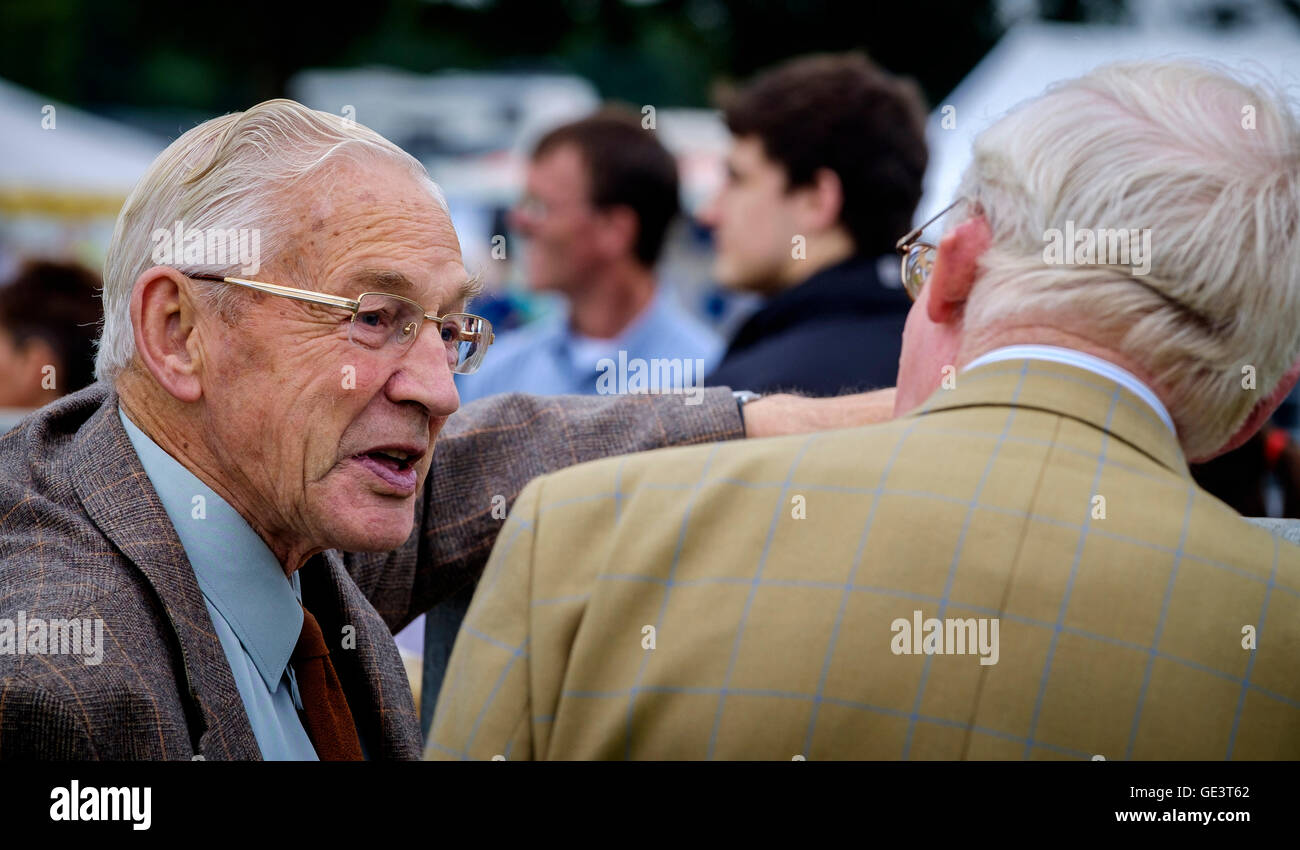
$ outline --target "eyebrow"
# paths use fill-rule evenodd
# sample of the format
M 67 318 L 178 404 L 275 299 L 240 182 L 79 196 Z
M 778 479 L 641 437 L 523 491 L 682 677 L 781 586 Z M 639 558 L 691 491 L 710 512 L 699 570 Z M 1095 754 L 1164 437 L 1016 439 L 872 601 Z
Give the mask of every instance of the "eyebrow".
M 416 291 L 415 285 L 401 272 L 390 270 L 379 270 L 367 269 L 358 272 L 352 276 L 352 281 L 364 287 L 364 291 L 386 291 L 409 296 Z M 459 285 L 448 304 L 465 304 L 480 293 L 483 287 L 481 274 L 475 273 Z
M 365 291 L 380 290 L 393 292 L 397 294 L 409 294 L 415 290 L 414 284 L 402 273 L 389 270 L 374 270 L 366 269 L 358 272 L 352 276 L 352 281 L 366 287 Z
M 476 271 L 465 280 L 459 287 L 452 303 L 456 303 L 468 305 L 471 300 L 479 295 L 483 289 L 483 282 L 481 273 Z

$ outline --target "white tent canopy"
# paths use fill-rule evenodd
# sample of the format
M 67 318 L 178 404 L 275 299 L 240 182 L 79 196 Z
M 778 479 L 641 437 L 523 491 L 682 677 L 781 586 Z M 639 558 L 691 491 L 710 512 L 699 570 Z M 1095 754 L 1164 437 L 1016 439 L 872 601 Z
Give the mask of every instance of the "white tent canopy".
M 1016 105 L 1043 92 L 1050 83 L 1076 77 L 1104 64 L 1117 61 L 1204 58 L 1252 76 L 1264 76 L 1294 91 L 1300 81 L 1300 29 L 1291 20 L 1278 20 L 1266 27 L 1220 34 L 1178 26 L 1125 28 L 1105 26 L 1028 22 L 1015 25 L 932 113 L 926 130 L 931 154 L 925 182 L 925 192 L 915 220 L 923 222 L 950 202 L 970 159 L 973 138 Z M 942 123 L 945 106 L 955 107 L 956 127 L 944 130 Z
M 166 144 L 166 140 L 51 100 L 0 79 L 0 125 L 6 129 L 0 136 L 0 194 L 8 196 L 90 196 L 123 198 Z M 52 117 L 53 129 L 44 128 Z

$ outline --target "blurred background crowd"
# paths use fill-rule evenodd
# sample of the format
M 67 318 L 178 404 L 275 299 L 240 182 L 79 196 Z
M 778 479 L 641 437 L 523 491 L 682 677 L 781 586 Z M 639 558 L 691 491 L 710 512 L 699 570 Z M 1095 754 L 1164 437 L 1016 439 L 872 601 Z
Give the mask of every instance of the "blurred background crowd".
M 138 176 L 167 144 L 198 121 L 283 96 L 370 126 L 421 160 L 445 193 L 468 267 L 484 280 L 485 293 L 471 308 L 493 321 L 499 339 L 481 373 L 460 382 L 463 402 L 497 391 L 595 392 L 590 363 L 617 350 L 698 359 L 715 382 L 741 389 L 789 388 L 817 394 L 892 383 L 905 299 L 892 240 L 949 204 L 975 135 L 1001 113 L 1054 80 L 1074 77 L 1106 61 L 1192 55 L 1255 68 L 1293 89 L 1300 80 L 1300 1 L 1291 0 L 919 0 L 900 4 L 837 0 L 398 0 L 351 5 L 345 17 L 317 3 L 107 3 L 88 0 L 7 0 L 0 16 L 0 433 L 30 410 L 91 382 L 99 271 L 118 210 Z M 746 205 L 746 180 L 757 179 L 743 141 L 751 137 L 791 179 L 808 164 L 830 167 L 856 208 L 851 263 L 824 244 L 808 245 L 811 277 L 758 266 L 764 216 Z M 1300 517 L 1300 457 L 1294 399 L 1249 445 L 1195 470 L 1202 485 L 1244 514 Z M 802 320 L 805 346 L 821 345 L 830 374 L 820 381 L 799 370 L 798 356 L 762 345 Z M 841 57 L 820 84 L 806 85 L 819 66 L 789 61 L 827 52 Z M 398 643 L 417 656 L 421 639 L 414 633 Z M 783 242 L 766 247 L 772 258 L 792 250 Z M 804 69 L 773 78 L 762 74 L 777 67 Z M 817 250 L 837 259 L 818 269 Z M 860 281 L 882 288 L 868 299 Z

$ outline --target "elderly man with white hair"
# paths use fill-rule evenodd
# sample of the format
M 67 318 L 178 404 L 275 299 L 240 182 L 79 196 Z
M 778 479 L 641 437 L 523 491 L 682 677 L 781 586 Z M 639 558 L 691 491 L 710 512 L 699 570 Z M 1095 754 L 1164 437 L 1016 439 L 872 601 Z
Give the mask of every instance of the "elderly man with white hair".
M 591 464 L 538 478 L 521 493 L 468 611 L 433 721 L 428 754 L 436 758 L 839 759 L 1300 759 L 1300 548 L 1249 523 L 1194 484 L 1187 464 L 1238 444 L 1259 426 L 1296 381 L 1300 341 L 1300 123 L 1282 97 L 1197 63 L 1110 66 L 1056 87 L 1011 112 L 981 135 L 937 246 L 908 233 L 900 242 L 905 283 L 915 301 L 906 325 L 897 388 L 898 418 L 890 423 L 758 442 L 673 449 Z M 568 540 L 584 538 L 586 556 L 574 559 Z
M 452 374 L 472 372 L 490 349 L 491 326 L 465 309 L 475 290 L 440 192 L 417 161 L 370 129 L 281 99 L 206 122 L 179 137 L 144 174 L 120 213 L 107 258 L 97 384 L 39 410 L 0 440 L 0 758 L 192 759 L 373 759 L 418 757 L 420 737 L 412 695 L 391 633 L 478 576 L 509 504 L 532 476 L 577 462 L 647 448 L 883 419 L 893 396 L 815 402 L 772 396 L 743 406 L 727 389 L 706 391 L 701 405 L 685 405 L 681 396 L 592 399 L 508 395 L 461 411 Z

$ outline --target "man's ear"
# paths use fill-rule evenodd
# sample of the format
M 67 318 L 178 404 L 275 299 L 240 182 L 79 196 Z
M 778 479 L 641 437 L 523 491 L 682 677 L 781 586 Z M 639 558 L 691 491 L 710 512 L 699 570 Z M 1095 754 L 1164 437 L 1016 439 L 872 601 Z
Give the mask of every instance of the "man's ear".
M 812 231 L 829 230 L 839 224 L 844 202 L 843 185 L 837 173 L 829 168 L 820 168 L 814 173 L 812 184 L 801 188 L 803 203 L 801 207 L 803 226 Z
M 599 212 L 604 225 L 600 232 L 602 247 L 611 256 L 621 257 L 634 253 L 639 230 L 639 220 L 637 214 L 631 207 L 624 205 L 615 205 Z
M 1287 397 L 1300 378 L 1300 359 L 1284 375 L 1277 386 L 1268 397 L 1259 401 L 1252 410 L 1243 424 L 1231 438 L 1220 448 L 1204 457 L 1189 459 L 1194 463 L 1202 463 L 1233 450 L 1245 444 L 1265 423 L 1277 408 Z
M 203 395 L 199 375 L 201 363 L 193 303 L 190 296 L 190 281 L 174 268 L 155 266 L 142 273 L 134 284 L 130 306 L 134 338 L 138 355 L 144 366 L 163 389 L 181 402 L 195 402 Z
M 959 317 L 978 275 L 978 260 L 991 245 L 991 231 L 984 216 L 978 215 L 964 221 L 944 234 L 938 245 L 934 265 L 926 285 L 929 291 L 926 306 L 928 318 L 936 324 L 946 324 Z

